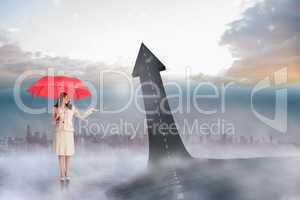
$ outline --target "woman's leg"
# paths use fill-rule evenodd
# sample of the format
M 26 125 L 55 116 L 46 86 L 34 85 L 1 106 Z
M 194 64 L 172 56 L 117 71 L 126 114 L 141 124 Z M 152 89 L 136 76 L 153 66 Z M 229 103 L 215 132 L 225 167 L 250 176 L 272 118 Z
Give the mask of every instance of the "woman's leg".
M 69 174 L 69 168 L 70 160 L 70 156 L 65 156 L 65 176 L 68 176 Z
M 59 168 L 60 178 L 66 177 L 65 176 L 65 156 L 58 156 L 59 164 Z

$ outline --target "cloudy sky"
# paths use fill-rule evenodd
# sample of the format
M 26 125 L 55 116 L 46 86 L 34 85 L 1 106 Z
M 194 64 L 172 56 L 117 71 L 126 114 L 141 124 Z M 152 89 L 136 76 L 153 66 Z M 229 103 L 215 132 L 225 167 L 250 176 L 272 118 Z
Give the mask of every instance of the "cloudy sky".
M 299 60 L 300 44 L 299 40 L 300 4 L 299 0 L 232 0 L 220 1 L 216 0 L 204 1 L 194 0 L 184 1 L 170 0 L 160 1 L 126 0 L 122 1 L 112 0 L 26 0 L 2 0 L 0 4 L 0 56 L 1 84 L 13 74 L 25 69 L 54 66 L 62 68 L 80 69 L 87 66 L 97 69 L 126 66 L 130 71 L 133 66 L 141 40 L 168 66 L 168 73 L 182 74 L 188 65 L 194 74 L 201 73 L 211 75 L 217 75 L 226 72 L 227 76 L 248 77 L 255 77 L 267 74 L 278 67 L 287 66 L 293 71 L 294 79 L 299 78 L 294 74 L 299 74 Z
M 236 18 L 244 7 L 249 4 L 246 0 L 210 1 L 176 1 L 172 0 L 162 1 L 127 0 L 123 1 L 112 0 L 108 1 L 102 0 L 47 0 L 43 1 L 35 0 L 24 1 L 20 0 L 2 0 L 0 10 L 0 23 L 3 35 L 5 31 L 9 38 L 17 43 L 23 51 L 36 52 L 41 52 L 50 56 L 58 56 L 102 62 L 108 64 L 117 64 L 133 66 L 141 40 L 145 42 L 169 67 L 174 72 L 182 72 L 185 66 L 189 66 L 196 72 L 214 74 L 231 64 L 232 56 L 226 47 L 218 45 L 220 38 L 224 31 L 226 24 Z
M 244 77 L 262 78 L 273 72 L 285 67 L 288 69 L 288 80 L 291 82 L 300 81 L 300 5 L 300 0 L 265 0 L 257 3 L 243 12 L 241 18 L 233 21 L 229 24 L 221 39 L 221 44 L 228 45 L 235 60 L 232 66 L 228 71 L 228 75 Z

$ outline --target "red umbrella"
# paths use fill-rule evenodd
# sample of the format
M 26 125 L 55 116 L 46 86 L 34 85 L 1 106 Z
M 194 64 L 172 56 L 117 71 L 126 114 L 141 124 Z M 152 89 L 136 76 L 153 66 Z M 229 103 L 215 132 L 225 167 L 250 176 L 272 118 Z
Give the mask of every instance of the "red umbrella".
M 60 76 L 44 76 L 32 84 L 31 86 L 27 88 L 27 92 L 28 92 L 36 96 L 41 96 L 51 98 L 58 98 L 60 94 L 60 93 L 65 92 L 72 98 L 77 99 L 83 98 L 91 95 L 89 91 L 83 84 L 80 79 L 74 77 Z

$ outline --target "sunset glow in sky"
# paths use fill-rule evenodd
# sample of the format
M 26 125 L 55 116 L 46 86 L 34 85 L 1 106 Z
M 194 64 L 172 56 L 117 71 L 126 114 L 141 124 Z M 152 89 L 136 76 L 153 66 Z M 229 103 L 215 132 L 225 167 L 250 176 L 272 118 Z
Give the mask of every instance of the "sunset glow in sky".
M 228 0 L 224 1 L 214 0 L 207 1 L 191 0 L 186 1 L 176 0 L 155 1 L 137 0 L 27 0 L 1 0 L 0 10 L 0 86 L 8 85 L 7 81 L 13 82 L 24 70 L 39 69 L 47 67 L 52 67 L 61 70 L 80 71 L 87 79 L 91 79 L 95 72 L 113 68 L 118 70 L 122 68 L 129 74 L 133 67 L 141 42 L 145 43 L 162 61 L 167 67 L 166 75 L 184 75 L 188 66 L 192 75 L 209 75 L 208 77 L 217 77 L 233 80 L 246 80 L 252 83 L 272 75 L 276 71 L 287 68 L 289 82 L 300 82 L 300 0 Z

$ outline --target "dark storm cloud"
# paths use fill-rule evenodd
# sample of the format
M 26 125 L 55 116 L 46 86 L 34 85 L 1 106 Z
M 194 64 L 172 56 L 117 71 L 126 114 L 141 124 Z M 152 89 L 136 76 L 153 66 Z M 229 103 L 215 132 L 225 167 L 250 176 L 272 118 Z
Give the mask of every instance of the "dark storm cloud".
M 220 43 L 223 45 L 228 45 L 233 55 L 238 60 L 234 63 L 233 68 L 252 67 L 263 67 L 265 66 L 272 67 L 280 65 L 300 65 L 300 59 L 300 0 L 266 0 L 264 1 L 259 1 L 258 3 L 244 11 L 241 18 L 229 24 L 227 29 L 223 35 Z

